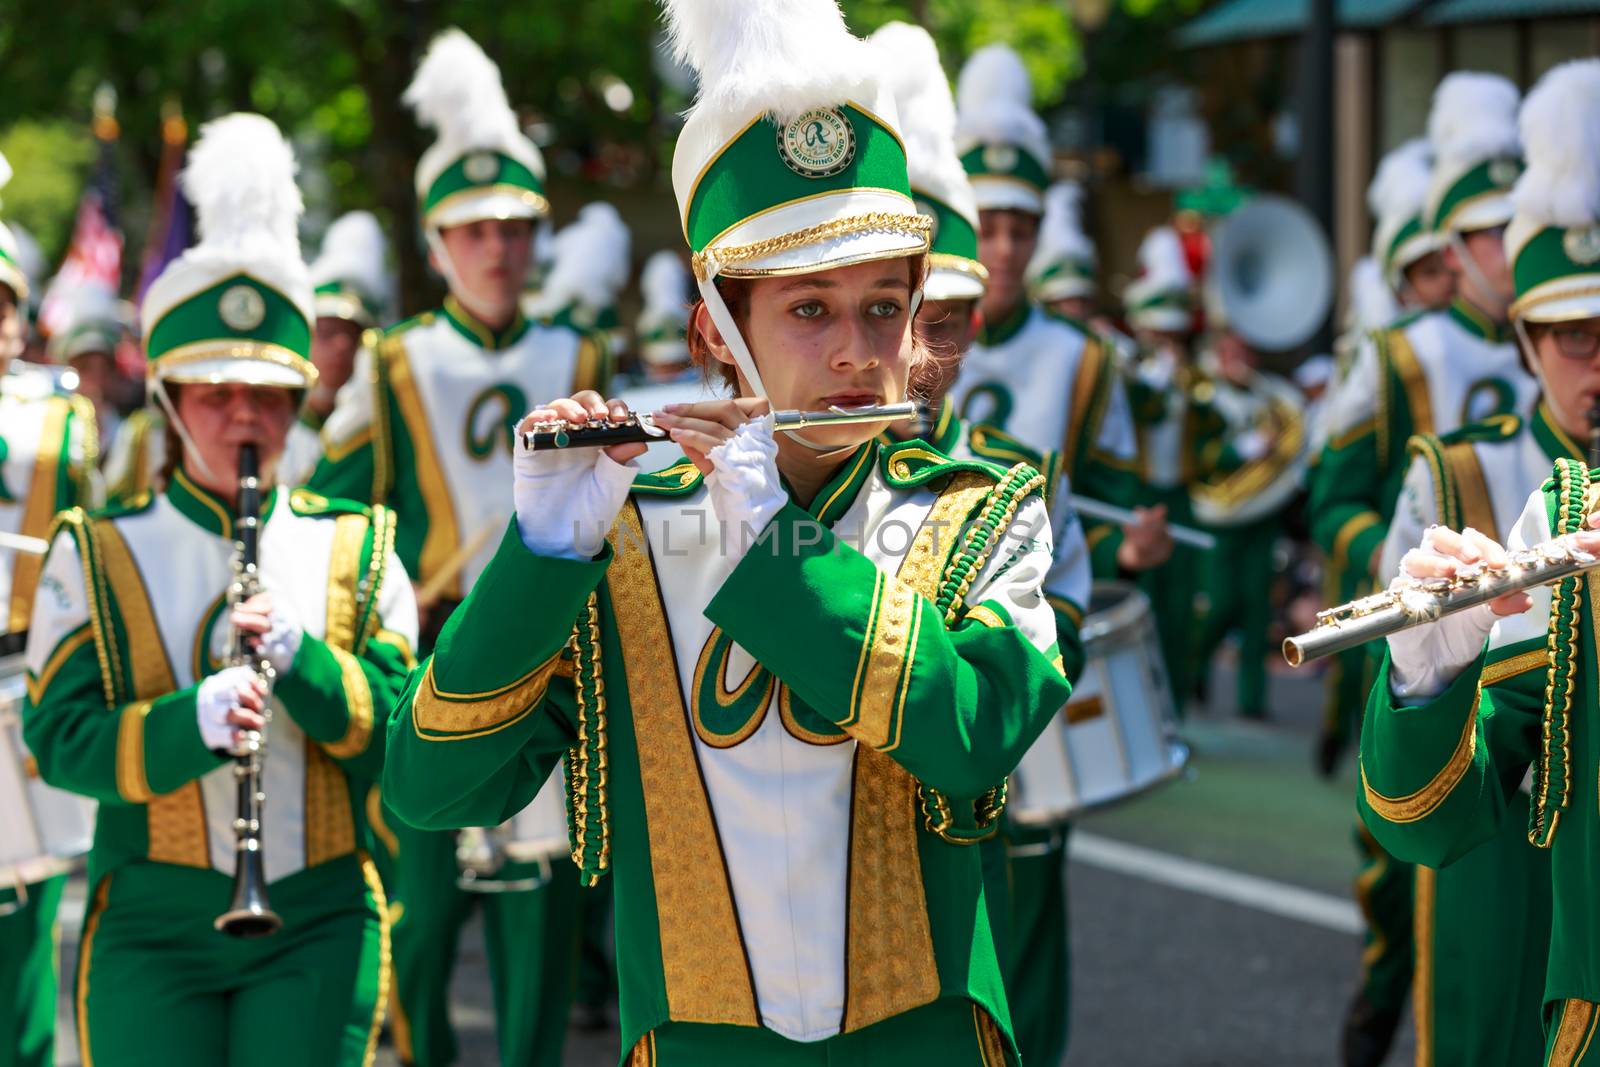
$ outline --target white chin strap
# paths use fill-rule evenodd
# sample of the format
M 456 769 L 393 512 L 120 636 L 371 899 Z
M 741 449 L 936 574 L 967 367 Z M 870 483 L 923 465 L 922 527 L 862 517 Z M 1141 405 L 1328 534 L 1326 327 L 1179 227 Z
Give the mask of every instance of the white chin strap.
M 1448 237 L 1449 246 L 1455 251 L 1458 261 L 1462 266 L 1462 271 L 1478 291 L 1486 297 L 1494 293 L 1493 289 L 1476 260 L 1466 245 L 1459 232 L 1452 230 Z
M 185 453 L 183 459 L 187 462 L 191 458 L 207 481 L 214 481 L 216 476 L 204 459 L 194 439 L 179 416 L 163 381 L 156 380 L 153 389 L 158 403 L 166 414 L 170 425 L 174 428 L 184 446 Z

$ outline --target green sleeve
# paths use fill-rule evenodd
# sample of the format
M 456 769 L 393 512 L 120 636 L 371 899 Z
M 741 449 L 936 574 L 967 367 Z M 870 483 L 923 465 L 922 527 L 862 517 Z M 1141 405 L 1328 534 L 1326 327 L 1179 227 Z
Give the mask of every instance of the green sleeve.
M 1493 836 L 1534 755 L 1543 705 L 1544 670 L 1531 670 L 1496 684 L 1484 685 L 1487 653 L 1434 700 L 1420 706 L 1396 707 L 1389 691 L 1390 662 L 1386 655 L 1367 705 L 1361 741 L 1358 811 L 1375 838 L 1397 858 L 1434 867 L 1444 866 Z
M 42 680 L 31 678 L 23 713 L 25 742 L 38 763 L 41 777 L 50 784 L 110 805 L 147 803 L 155 795 L 168 793 L 222 765 L 227 758 L 209 750 L 201 739 L 195 705 L 196 687 L 191 686 L 151 701 L 132 702 L 108 710 L 93 639 L 85 640 L 87 624 L 61 641 Z
M 370 438 L 336 456 L 328 454 L 326 442 L 324 452 L 306 486 L 313 491 L 328 497 L 353 500 L 370 504 L 384 502 L 374 499 L 375 446 Z
M 1130 374 L 1125 379 L 1125 387 L 1134 421 L 1138 426 L 1148 426 L 1159 423 L 1167 416 L 1164 390 L 1156 388 L 1141 380 L 1135 375 Z
M 522 543 L 513 521 L 494 558 L 442 631 L 433 655 L 413 670 L 388 726 L 388 749 L 381 786 L 386 803 L 406 822 L 423 830 L 497 824 L 529 803 L 561 754 L 576 741 L 572 682 L 557 675 L 558 659 L 589 596 L 598 587 L 610 561 L 610 549 L 599 559 L 581 562 L 533 555 Z
M 888 754 L 925 784 L 956 797 L 973 798 L 1004 780 L 1068 695 L 1071 689 L 1049 659 L 1014 625 L 990 625 L 970 617 L 947 631 L 935 606 L 790 504 L 779 513 L 726 580 L 704 614 L 809 704 L 861 742 Z
M 1086 497 L 1124 508 L 1133 508 L 1139 504 L 1140 483 L 1138 476 L 1132 470 L 1108 461 L 1106 457 L 1092 452 L 1076 464 L 1078 469 L 1071 472 L 1073 491 Z M 1121 573 L 1115 557 L 1124 537 L 1121 527 L 1114 523 L 1086 519 L 1083 524 L 1085 536 L 1090 552 L 1091 571 L 1096 578 L 1115 578 Z
M 1076 688 L 1086 663 L 1086 652 L 1081 634 L 1081 625 L 1084 612 L 1082 607 L 1067 599 L 1047 594 L 1046 599 L 1050 603 L 1056 622 L 1057 642 L 1062 661 L 1062 670 L 1070 684 Z
M 1368 426 L 1347 439 L 1332 441 L 1325 447 L 1311 478 L 1309 506 L 1312 536 L 1334 567 L 1366 575 L 1373 553 L 1382 545 L 1387 533 L 1387 522 L 1383 519 L 1379 498 L 1384 477 L 1379 468 L 1376 431 Z
M 353 776 L 375 782 L 381 773 L 386 745 L 386 727 L 408 675 L 402 651 L 392 644 L 370 640 L 359 657 L 309 635 L 305 635 L 290 670 L 276 680 L 275 694 L 302 729 Z

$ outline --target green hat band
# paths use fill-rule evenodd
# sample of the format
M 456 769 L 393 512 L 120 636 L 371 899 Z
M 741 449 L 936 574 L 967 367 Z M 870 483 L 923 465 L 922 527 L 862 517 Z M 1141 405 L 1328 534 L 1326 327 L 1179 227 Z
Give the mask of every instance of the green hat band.
M 1096 275 L 1094 265 L 1086 260 L 1058 260 L 1042 270 L 1034 280 L 1035 285 L 1040 285 L 1062 277 L 1068 277 L 1094 282 Z
M 1407 220 L 1399 229 L 1384 251 L 1385 269 L 1391 274 L 1407 265 L 1399 261 L 1399 257 L 1405 244 L 1424 233 L 1420 214 Z
M 1515 317 L 1542 303 L 1582 296 L 1600 297 L 1600 222 L 1590 226 L 1568 228 L 1548 227 L 1536 233 L 1517 253 L 1512 266 L 1514 286 L 1518 298 L 1511 310 Z M 1594 279 L 1595 286 L 1552 284 L 1577 279 Z
M 913 195 L 918 212 L 932 220 L 930 254 L 953 256 L 974 261 L 978 260 L 978 241 L 977 232 L 967 219 L 939 198 L 920 191 L 914 191 Z
M 1043 166 L 1027 151 L 1019 146 L 1001 143 L 977 145 L 961 157 L 961 163 L 971 178 L 999 178 L 1017 180 L 1043 191 L 1049 184 L 1049 176 Z
M 504 153 L 492 150 L 468 152 L 447 167 L 429 187 L 422 204 L 422 213 L 425 220 L 448 201 L 465 194 L 500 191 L 522 194 L 540 214 L 549 210 L 543 182 L 524 164 Z
M 314 288 L 314 309 L 318 318 L 338 318 L 368 327 L 377 325 L 380 308 L 355 286 L 343 282 L 330 281 Z
M 684 231 L 692 252 L 701 253 L 717 238 L 748 219 L 786 205 L 825 194 L 860 189 L 881 189 L 910 197 L 904 144 L 884 121 L 853 104 L 808 110 L 780 128 L 769 115 L 756 119 L 709 161 L 692 188 Z
M 308 360 L 311 346 L 311 326 L 302 313 L 285 295 L 253 278 L 241 274 L 228 278 L 175 305 L 150 327 L 146 340 L 146 354 L 151 365 L 178 354 L 212 350 L 219 352 L 257 347 Z
M 1522 161 L 1512 158 L 1486 160 L 1471 168 L 1452 183 L 1438 205 L 1430 228 L 1436 231 L 1448 230 L 1454 217 L 1470 204 L 1486 198 L 1507 196 L 1523 169 Z
M 1167 309 L 1190 312 L 1193 306 L 1189 292 L 1178 290 L 1165 290 L 1156 292 L 1138 301 L 1128 309 L 1130 313 Z

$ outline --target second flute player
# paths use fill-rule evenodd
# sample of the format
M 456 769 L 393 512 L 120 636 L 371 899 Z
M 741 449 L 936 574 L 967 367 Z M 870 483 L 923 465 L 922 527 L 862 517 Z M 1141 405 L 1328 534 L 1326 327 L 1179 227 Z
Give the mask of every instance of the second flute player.
M 845 29 L 833 0 L 667 4 L 680 50 L 700 72 L 700 96 L 678 142 L 674 182 L 704 301 L 692 314 L 692 345 L 736 390 L 736 398 L 680 407 L 665 420 L 686 461 L 642 478 L 627 462 L 643 445 L 518 453 L 514 523 L 392 719 L 384 793 L 399 816 L 425 828 L 497 823 L 532 799 L 559 754 L 566 752 L 576 859 L 587 877 L 614 870 L 623 1045 L 633 1064 L 1017 1063 L 975 842 L 995 830 L 1007 775 L 1068 694 L 1041 585 L 1052 556 L 1040 476 L 1030 468 L 954 462 L 919 442 L 880 446 L 881 424 L 831 426 L 777 440 L 767 407 L 811 410 L 904 400 L 921 348 L 912 325 L 929 230 L 912 199 L 893 101 L 877 80 L 871 52 Z M 532 419 L 621 416 L 622 406 L 585 392 L 534 411 Z

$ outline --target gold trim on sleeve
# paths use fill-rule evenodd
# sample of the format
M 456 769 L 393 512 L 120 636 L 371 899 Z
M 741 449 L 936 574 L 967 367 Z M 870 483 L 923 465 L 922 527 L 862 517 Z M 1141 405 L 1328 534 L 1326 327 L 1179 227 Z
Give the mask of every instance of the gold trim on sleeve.
M 1349 558 L 1349 550 L 1355 538 L 1368 529 L 1380 524 L 1381 519 L 1376 512 L 1365 511 L 1354 515 L 1341 526 L 1335 538 L 1333 546 L 1332 559 L 1336 565 L 1341 565 L 1348 569 L 1354 565 Z
M 412 715 L 414 728 L 423 740 L 448 741 L 475 738 L 501 730 L 526 717 L 543 698 L 559 659 L 559 652 L 522 677 L 495 690 L 469 694 L 447 692 L 437 688 L 434 673 L 434 661 L 430 660 L 413 698 Z
M 879 571 L 880 594 L 876 599 L 876 618 L 863 644 L 862 678 L 849 731 L 859 741 L 886 752 L 898 746 L 907 684 L 914 659 L 921 618 L 920 597 L 911 587 L 896 579 L 887 577 Z
M 342 685 L 348 716 L 345 734 L 338 740 L 323 746 L 328 756 L 338 759 L 350 759 L 364 752 L 370 743 L 374 720 L 374 705 L 369 683 L 356 656 L 330 643 L 329 647 L 340 667 Z
M 118 793 L 128 803 L 141 804 L 148 803 L 154 796 L 147 778 L 144 753 L 144 739 L 145 721 L 153 703 L 149 699 L 126 704 L 120 715 L 116 751 L 116 774 Z
M 1366 800 L 1376 814 L 1388 822 L 1398 824 L 1414 823 L 1426 817 L 1440 806 L 1463 777 L 1471 763 L 1476 750 L 1476 729 L 1481 691 L 1481 686 L 1475 695 L 1457 746 L 1443 768 L 1421 789 L 1402 797 L 1389 797 L 1375 791 L 1368 781 L 1363 763 L 1360 769 L 1362 786 Z
M 1592 1043 L 1595 1018 L 1595 1004 L 1574 997 L 1562 1001 L 1559 1023 L 1547 1062 L 1548 1067 L 1576 1067 Z
M 1534 670 L 1542 670 L 1547 668 L 1549 664 L 1548 649 L 1538 648 L 1501 661 L 1486 664 L 1482 674 L 1480 685 L 1486 687 L 1501 683 L 1509 679 Z
M 93 629 L 87 621 L 59 642 L 48 658 L 37 676 L 30 674 L 26 681 L 28 699 L 35 705 L 39 704 L 45 691 L 55 676 L 76 651 L 93 640 Z

